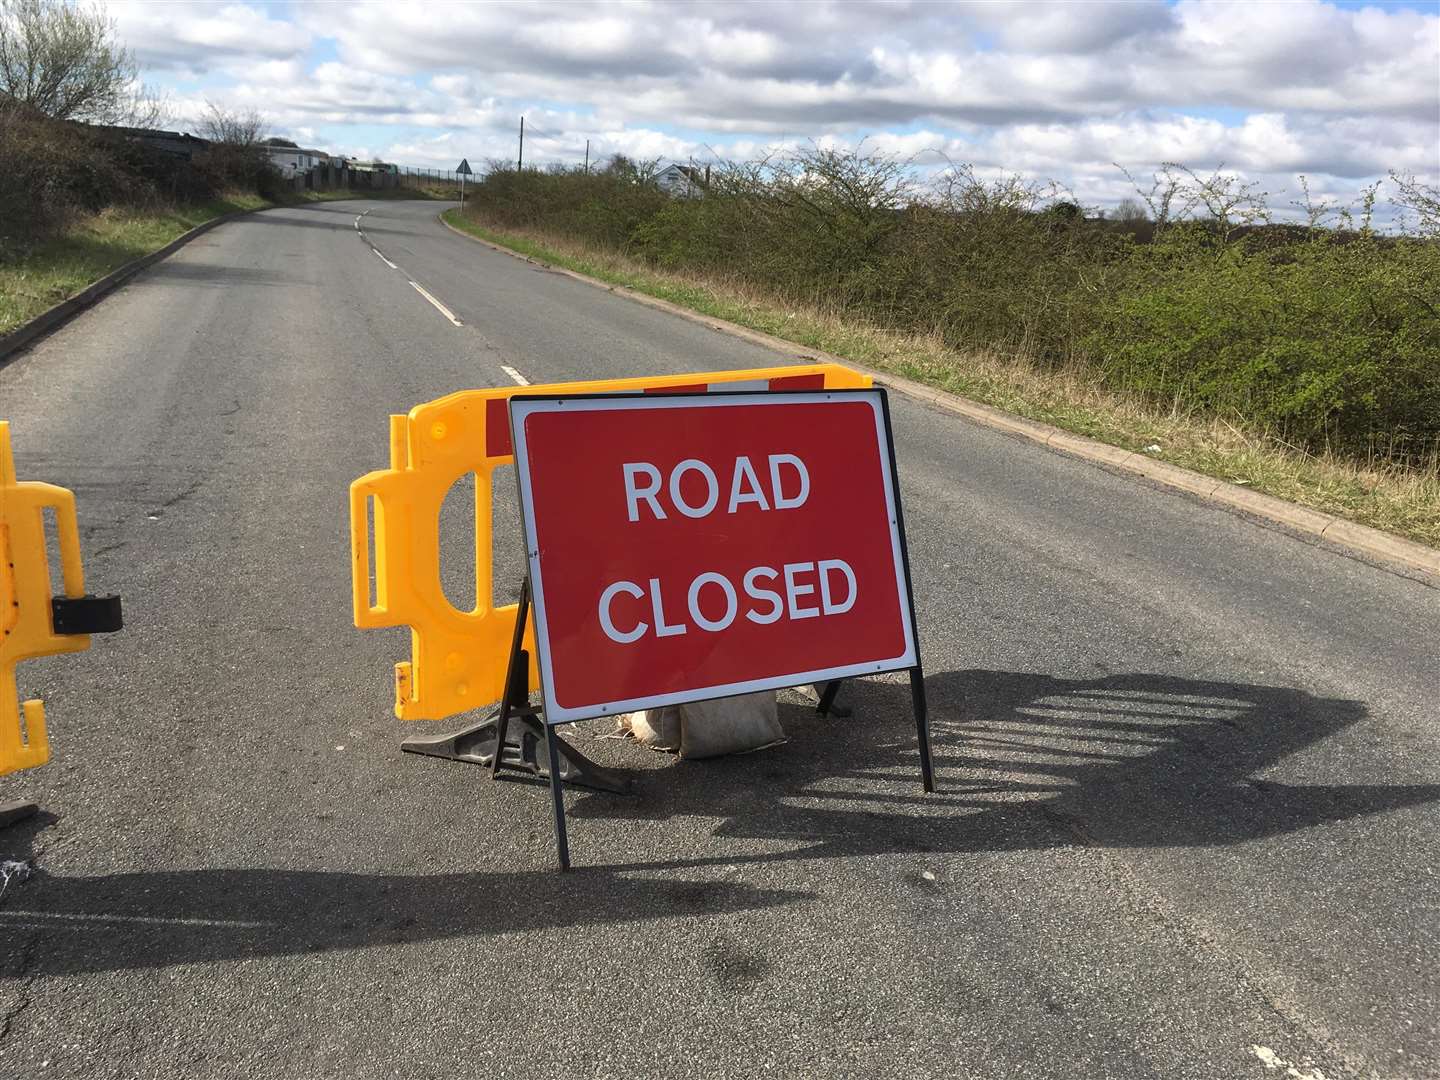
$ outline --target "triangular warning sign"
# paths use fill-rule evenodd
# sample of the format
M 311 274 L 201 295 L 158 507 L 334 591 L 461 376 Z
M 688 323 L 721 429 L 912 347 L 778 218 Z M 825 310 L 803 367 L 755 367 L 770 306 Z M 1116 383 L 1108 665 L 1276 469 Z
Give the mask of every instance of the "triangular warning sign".
M 455 171 L 461 175 L 473 175 L 473 172 L 468 162 L 468 159 L 462 159 Z

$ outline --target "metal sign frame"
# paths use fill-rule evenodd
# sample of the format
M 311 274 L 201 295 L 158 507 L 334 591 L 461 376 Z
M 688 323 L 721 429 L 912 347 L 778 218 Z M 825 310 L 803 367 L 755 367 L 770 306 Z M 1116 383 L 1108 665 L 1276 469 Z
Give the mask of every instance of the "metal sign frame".
M 866 664 L 863 671 L 832 670 L 780 676 L 720 694 L 703 687 L 691 695 L 668 695 L 665 703 L 705 700 L 763 689 L 775 689 L 829 679 L 818 709 L 824 714 L 832 705 L 841 678 L 900 670 L 908 671 L 917 732 L 923 790 L 928 793 L 935 791 L 923 669 L 920 656 L 911 577 L 888 400 L 883 388 L 834 391 L 716 391 L 658 396 L 643 394 L 518 394 L 511 397 L 512 443 L 515 449 L 516 477 L 529 568 L 522 587 L 522 609 L 533 607 L 542 707 L 531 706 L 527 697 L 504 700 L 494 723 L 494 755 L 489 761 L 494 774 L 506 763 L 506 724 L 513 714 L 543 725 L 559 866 L 562 871 L 571 868 L 564 802 L 565 758 L 578 755 L 555 736 L 556 725 L 615 713 L 604 711 L 552 718 L 551 676 L 532 507 L 529 496 L 527 447 L 522 423 L 527 403 L 591 403 L 616 409 L 618 402 L 643 403 L 646 408 L 734 406 L 739 398 L 767 404 L 867 395 L 876 402 L 879 432 L 885 447 L 884 473 L 886 490 L 908 648 L 893 664 Z M 530 659 L 521 634 L 516 633 L 507 667 L 513 674 L 524 671 Z M 644 703 L 626 702 L 622 711 L 647 707 Z M 573 782 L 614 790 L 576 776 Z

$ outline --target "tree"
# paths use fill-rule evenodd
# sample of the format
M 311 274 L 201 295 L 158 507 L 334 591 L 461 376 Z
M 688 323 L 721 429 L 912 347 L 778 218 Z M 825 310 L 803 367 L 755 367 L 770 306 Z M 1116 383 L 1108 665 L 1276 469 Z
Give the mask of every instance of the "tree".
M 1137 199 L 1133 197 L 1125 197 L 1120 200 L 1116 207 L 1113 215 L 1115 220 L 1128 224 L 1145 222 L 1149 220 L 1145 206 Z
M 254 109 L 229 110 L 213 102 L 207 102 L 205 112 L 199 120 L 197 128 L 199 134 L 211 144 L 205 157 L 207 167 L 229 184 L 257 190 L 262 196 L 271 194 L 279 177 L 278 172 L 271 166 L 262 137 L 268 125 L 266 120 Z
M 138 66 L 132 53 L 116 41 L 114 23 L 97 7 L 54 0 L 0 0 L 0 110 L 18 110 L 59 120 L 80 120 L 101 123 L 133 122 L 138 114 L 153 114 L 155 102 L 137 83 Z
M 201 136 L 213 143 L 237 149 L 249 149 L 261 145 L 261 136 L 267 124 L 264 119 L 255 109 L 228 110 L 213 102 L 206 102 L 206 111 L 200 119 L 198 129 Z
M 284 148 L 298 148 L 298 143 L 292 140 L 279 137 L 271 137 L 263 140 L 262 145 Z

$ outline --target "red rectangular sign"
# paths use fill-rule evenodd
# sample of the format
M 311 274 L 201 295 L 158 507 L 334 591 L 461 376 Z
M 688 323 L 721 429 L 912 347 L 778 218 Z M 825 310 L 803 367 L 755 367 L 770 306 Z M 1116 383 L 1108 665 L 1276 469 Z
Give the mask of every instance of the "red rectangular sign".
M 537 647 L 547 722 L 558 723 L 672 704 L 916 666 L 917 653 L 884 391 L 860 391 L 511 398 L 511 419 L 534 602 Z

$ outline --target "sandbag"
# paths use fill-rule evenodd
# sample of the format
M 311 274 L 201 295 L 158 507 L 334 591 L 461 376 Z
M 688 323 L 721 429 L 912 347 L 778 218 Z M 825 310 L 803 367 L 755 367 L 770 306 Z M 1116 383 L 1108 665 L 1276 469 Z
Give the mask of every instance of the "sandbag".
M 668 706 L 662 708 L 632 712 L 618 717 L 618 730 L 629 734 L 645 746 L 659 751 L 676 752 L 681 748 L 681 723 L 680 706 Z
M 688 759 L 699 759 L 752 751 L 782 743 L 787 740 L 778 718 L 775 692 L 761 692 L 741 696 L 633 712 L 617 717 L 618 732 L 632 736 L 643 745 L 658 751 L 675 752 Z
M 680 756 L 689 759 L 698 759 L 757 750 L 785 742 L 785 734 L 779 722 L 776 695 L 774 690 L 687 704 L 680 707 Z

